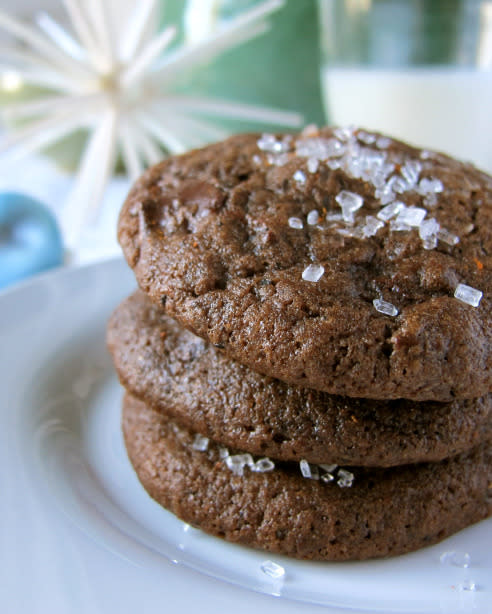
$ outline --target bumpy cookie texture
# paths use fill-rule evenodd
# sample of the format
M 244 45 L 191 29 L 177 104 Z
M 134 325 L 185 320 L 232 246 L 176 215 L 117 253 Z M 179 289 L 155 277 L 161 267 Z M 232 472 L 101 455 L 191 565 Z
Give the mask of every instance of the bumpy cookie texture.
M 220 351 L 175 323 L 142 292 L 138 291 L 122 303 L 113 314 L 108 325 L 108 344 L 122 384 L 133 394 L 155 409 L 172 416 L 185 426 L 227 446 L 237 447 L 253 454 L 265 455 L 284 460 L 307 460 L 313 463 L 332 463 L 383 467 L 423 461 L 437 461 L 474 447 L 480 442 L 492 440 L 492 394 L 477 400 L 465 400 L 448 403 L 352 399 L 294 386 L 259 374 L 236 362 L 231 361 Z
M 352 486 L 344 488 L 334 481 L 328 483 L 302 477 L 298 465 L 280 464 L 270 471 L 258 473 L 245 469 L 243 475 L 238 475 L 229 469 L 218 448 L 211 443 L 205 451 L 194 450 L 195 437 L 160 414 L 147 408 L 140 402 L 127 396 L 124 402 L 123 427 L 129 457 L 143 485 L 154 499 L 185 521 L 210 533 L 233 542 L 303 559 L 336 560 L 363 559 L 401 554 L 436 542 L 492 513 L 490 490 L 492 468 L 490 447 L 481 447 L 470 453 L 447 461 L 387 469 L 356 469 Z
M 133 188 L 119 217 L 119 240 L 142 289 L 188 329 L 224 349 L 228 356 L 262 373 L 296 384 L 337 394 L 369 398 L 449 401 L 455 398 L 479 397 L 492 391 L 492 338 L 491 315 L 492 264 L 492 179 L 472 167 L 439 154 L 414 149 L 403 143 L 361 131 L 325 129 L 291 137 L 244 135 L 163 162 L 145 173 Z M 454 296 L 459 284 L 466 285 L 464 302 Z

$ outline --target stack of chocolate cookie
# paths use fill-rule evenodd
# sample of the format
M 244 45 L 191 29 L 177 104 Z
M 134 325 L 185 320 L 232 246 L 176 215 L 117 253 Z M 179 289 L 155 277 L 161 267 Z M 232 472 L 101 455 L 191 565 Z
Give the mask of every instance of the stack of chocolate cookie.
M 123 427 L 128 454 L 142 483 L 153 498 L 190 524 L 227 540 L 300 558 L 330 560 L 360 559 L 400 554 L 436 542 L 492 513 L 492 178 L 467 165 L 437 153 L 416 149 L 389 138 L 357 129 L 308 129 L 297 135 L 244 135 L 164 161 L 150 170 L 135 184 L 120 214 L 119 240 L 141 288 L 117 308 L 108 326 L 108 343 L 125 393 Z

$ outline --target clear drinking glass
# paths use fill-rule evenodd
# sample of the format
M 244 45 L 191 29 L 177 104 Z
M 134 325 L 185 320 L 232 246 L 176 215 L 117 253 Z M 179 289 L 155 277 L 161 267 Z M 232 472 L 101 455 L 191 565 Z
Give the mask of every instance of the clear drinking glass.
M 417 145 L 446 152 L 458 158 L 474 162 L 480 168 L 492 173 L 492 0 L 319 0 L 322 54 L 322 83 L 326 113 L 330 123 L 342 125 L 353 124 L 387 133 Z

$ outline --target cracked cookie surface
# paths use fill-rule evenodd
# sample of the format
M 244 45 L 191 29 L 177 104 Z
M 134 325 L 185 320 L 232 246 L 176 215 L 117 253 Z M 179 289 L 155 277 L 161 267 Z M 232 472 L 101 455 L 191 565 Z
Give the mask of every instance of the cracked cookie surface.
M 146 172 L 132 189 L 119 218 L 119 240 L 142 289 L 187 328 L 222 349 L 230 357 L 262 373 L 298 385 L 352 397 L 446 401 L 483 396 L 492 390 L 492 338 L 490 293 L 492 278 L 492 179 L 471 166 L 432 152 L 415 149 L 397 141 L 360 131 L 325 129 L 293 136 L 243 135 L 167 160 Z M 466 303 L 454 297 L 464 288 Z
M 108 345 L 121 382 L 127 390 L 153 408 L 172 417 L 185 426 L 224 445 L 239 448 L 250 453 L 285 460 L 370 466 L 387 466 L 426 461 L 437 461 L 464 451 L 492 438 L 492 394 L 481 398 L 444 403 L 401 400 L 380 401 L 342 397 L 291 385 L 259 374 L 227 357 L 219 350 L 181 327 L 170 318 L 141 291 L 137 291 L 115 310 L 108 325 Z
M 309 479 L 302 476 L 297 463 L 277 463 L 267 471 L 251 471 L 248 465 L 239 475 L 214 443 L 197 446 L 195 436 L 160 413 L 155 412 L 130 396 L 125 396 L 123 410 L 123 429 L 129 457 L 142 484 L 154 499 L 186 522 L 231 542 L 303 559 L 336 560 L 364 559 L 402 554 L 439 541 L 459 530 L 490 515 L 492 511 L 490 446 L 479 447 L 467 454 L 437 463 L 428 463 L 385 469 L 353 469 L 353 481 L 343 482 Z

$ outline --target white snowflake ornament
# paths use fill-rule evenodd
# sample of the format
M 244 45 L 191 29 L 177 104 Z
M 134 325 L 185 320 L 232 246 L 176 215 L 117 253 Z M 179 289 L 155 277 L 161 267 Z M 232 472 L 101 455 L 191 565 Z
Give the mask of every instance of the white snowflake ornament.
M 156 0 L 133 0 L 133 9 L 129 18 L 110 0 L 63 0 L 71 25 L 71 33 L 45 13 L 37 17 L 37 28 L 26 25 L 0 10 L 0 27 L 23 43 L 23 47 L 13 46 L 0 54 L 11 78 L 16 78 L 26 84 L 39 86 L 49 92 L 28 101 L 3 107 L 0 115 L 9 128 L 0 142 L 0 151 L 9 153 L 9 161 L 52 144 L 81 129 L 87 129 L 89 134 L 79 165 L 72 192 L 64 209 L 61 222 L 68 247 L 76 245 L 80 230 L 95 216 L 119 155 L 131 180 L 139 176 L 145 167 L 159 161 L 165 153 L 175 154 L 205 143 L 224 138 L 228 134 L 206 117 L 228 118 L 298 127 L 302 120 L 299 114 L 220 100 L 171 94 L 169 86 L 186 71 L 204 64 L 220 54 L 265 32 L 269 15 L 282 6 L 284 0 L 267 0 L 206 32 L 181 46 L 170 47 L 177 30 L 170 25 L 156 35 L 150 26 L 155 18 Z

